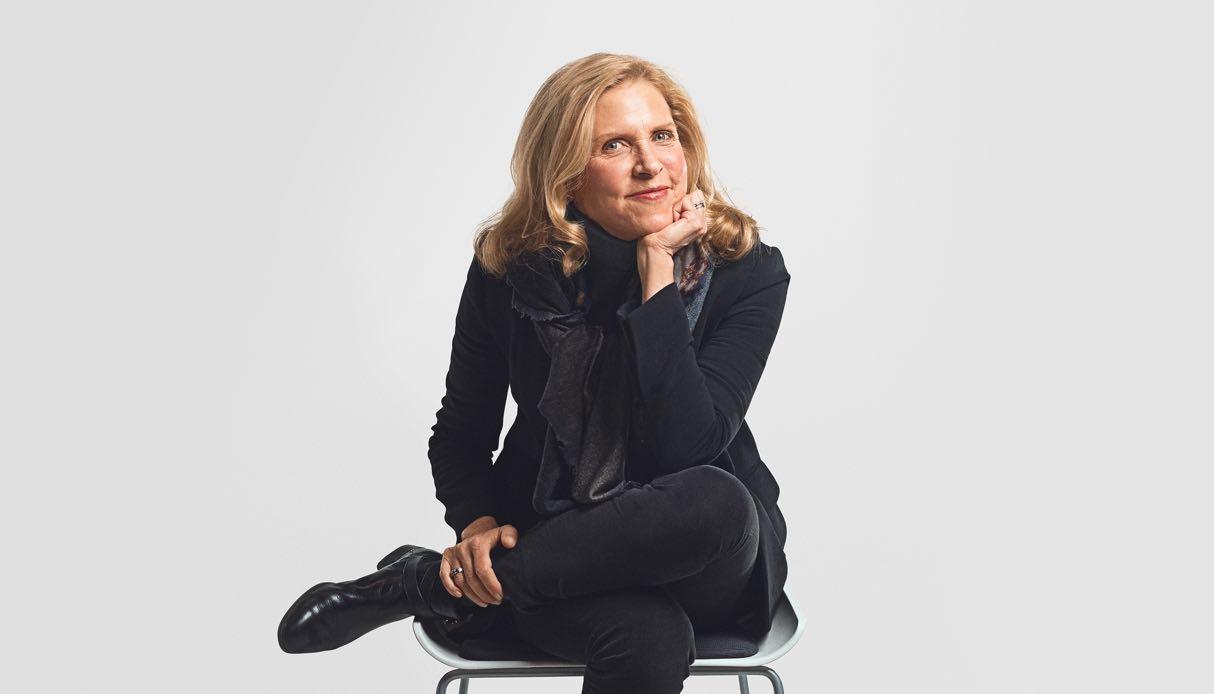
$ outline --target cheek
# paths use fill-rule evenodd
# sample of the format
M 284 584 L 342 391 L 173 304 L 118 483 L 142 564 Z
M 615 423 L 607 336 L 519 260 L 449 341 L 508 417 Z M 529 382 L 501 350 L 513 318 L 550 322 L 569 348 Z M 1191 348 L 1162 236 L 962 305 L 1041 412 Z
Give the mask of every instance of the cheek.
M 679 149 L 669 153 L 664 159 L 664 166 L 680 181 L 684 178 L 684 174 L 686 169 L 686 159 L 683 150 Z
M 627 167 L 616 166 L 611 163 L 597 163 L 593 162 L 586 168 L 586 187 L 594 191 L 594 194 L 609 197 L 614 197 L 620 192 L 629 190 L 630 182 L 630 175 Z

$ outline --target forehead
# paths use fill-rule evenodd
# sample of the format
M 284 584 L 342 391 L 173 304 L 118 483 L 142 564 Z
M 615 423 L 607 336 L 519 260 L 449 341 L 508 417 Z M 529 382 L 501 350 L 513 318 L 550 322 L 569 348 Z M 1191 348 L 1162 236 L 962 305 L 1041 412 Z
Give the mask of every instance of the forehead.
M 643 132 L 654 125 L 671 121 L 672 114 L 660 91 L 648 82 L 637 81 L 618 85 L 606 91 L 600 98 L 595 110 L 595 130 L 596 136 L 632 131 Z

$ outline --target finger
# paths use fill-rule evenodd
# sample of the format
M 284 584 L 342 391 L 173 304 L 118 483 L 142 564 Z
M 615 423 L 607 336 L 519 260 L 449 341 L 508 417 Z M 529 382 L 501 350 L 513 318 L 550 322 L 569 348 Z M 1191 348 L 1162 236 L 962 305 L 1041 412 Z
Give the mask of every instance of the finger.
M 489 592 L 495 604 L 500 604 L 503 593 L 503 589 L 492 568 L 492 562 L 490 554 L 490 550 L 493 545 L 486 543 L 481 546 L 478 556 L 478 573 Z M 499 527 L 498 540 L 499 545 L 501 533 Z
M 697 188 L 692 191 L 689 194 L 693 207 L 695 203 L 700 202 L 705 200 L 705 193 L 701 189 Z
M 689 195 L 684 210 L 685 215 L 699 215 L 703 213 L 707 206 L 707 205 L 702 195 L 694 195 L 694 197 Z M 698 207 L 696 206 L 703 202 L 705 207 Z
M 465 569 L 454 577 L 457 584 L 468 598 L 469 600 L 482 607 L 486 606 L 486 602 L 477 591 L 472 581 L 473 577 L 472 568 L 473 564 L 465 543 L 460 543 L 456 548 L 457 562 Z
M 696 188 L 696 194 L 691 211 L 694 219 L 698 220 L 700 227 L 698 235 L 703 236 L 706 232 L 709 225 L 708 209 L 706 197 L 702 191 Z M 703 203 L 702 207 L 696 207 L 699 203 Z
M 463 588 L 470 598 L 481 607 L 486 607 L 490 601 L 488 592 L 484 587 L 475 569 L 475 558 L 467 543 L 460 543 L 459 552 L 464 570 L 461 574 Z
M 690 193 L 684 195 L 672 209 L 672 222 L 677 222 L 680 218 L 684 217 L 686 212 L 690 207 Z
M 503 526 L 502 527 L 502 545 L 508 548 L 512 548 L 516 546 L 518 538 L 518 530 L 512 525 L 508 524 Z
M 679 205 L 680 211 L 691 211 L 694 203 L 694 192 L 690 192 L 682 198 Z
M 492 562 L 489 551 L 495 544 L 482 541 L 473 547 L 475 566 L 474 571 L 487 603 L 500 604 L 501 587 L 492 569 Z
M 698 236 L 703 225 L 701 220 L 694 214 L 690 214 L 680 221 L 685 222 L 684 231 L 682 235 L 682 243 L 685 244 L 695 240 Z
M 450 574 L 452 567 L 448 557 L 450 550 L 444 551 L 440 565 L 440 578 L 444 587 L 451 596 L 458 598 L 462 596 L 462 592 L 455 584 Z
M 672 254 L 685 246 L 696 238 L 699 225 L 690 215 L 685 215 L 677 220 L 669 227 L 664 231 L 665 239 L 670 239 L 665 244 L 670 250 Z

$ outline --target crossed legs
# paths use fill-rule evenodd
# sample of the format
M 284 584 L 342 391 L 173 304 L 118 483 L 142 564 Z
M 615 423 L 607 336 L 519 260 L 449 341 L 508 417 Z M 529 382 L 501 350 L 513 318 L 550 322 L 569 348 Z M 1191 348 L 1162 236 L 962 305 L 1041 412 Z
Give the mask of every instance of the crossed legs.
M 516 548 L 496 548 L 490 553 L 494 572 L 503 586 L 504 606 L 509 605 L 519 635 L 532 644 L 562 658 L 588 665 L 583 692 L 629 691 L 633 694 L 680 691 L 695 655 L 693 629 L 726 625 L 736 615 L 758 551 L 758 515 L 750 493 L 736 477 L 717 467 L 704 465 L 661 476 L 595 506 L 575 509 L 546 519 L 521 534 Z

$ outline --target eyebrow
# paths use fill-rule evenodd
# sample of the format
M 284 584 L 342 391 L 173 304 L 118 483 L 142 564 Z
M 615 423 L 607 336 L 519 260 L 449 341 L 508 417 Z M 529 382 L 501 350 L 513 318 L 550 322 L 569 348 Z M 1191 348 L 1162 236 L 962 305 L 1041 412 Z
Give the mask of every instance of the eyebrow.
M 611 134 L 601 135 L 596 138 L 596 142 L 603 142 L 612 140 L 618 138 L 625 138 L 629 137 L 629 133 L 613 133 Z M 674 122 L 668 122 L 654 127 L 653 131 L 664 129 L 673 129 L 677 127 Z

